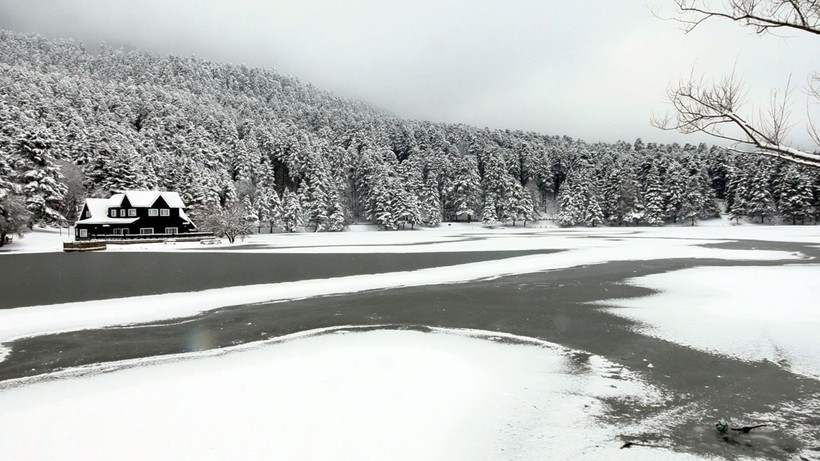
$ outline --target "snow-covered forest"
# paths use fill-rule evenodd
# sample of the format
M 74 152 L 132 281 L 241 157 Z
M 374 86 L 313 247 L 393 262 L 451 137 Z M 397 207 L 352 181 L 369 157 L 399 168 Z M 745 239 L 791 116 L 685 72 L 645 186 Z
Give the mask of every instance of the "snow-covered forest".
M 731 219 L 794 224 L 817 223 L 820 206 L 820 171 L 769 157 L 736 154 L 716 146 L 643 142 L 589 143 L 567 137 L 402 119 L 360 102 L 347 100 L 275 71 L 173 56 L 166 57 L 105 47 L 91 53 L 80 43 L 0 30 L 0 214 L 6 227 L 24 209 L 29 223 L 54 223 L 72 215 L 84 196 L 106 197 L 120 189 L 161 189 L 179 192 L 191 208 L 243 206 L 247 220 L 271 229 L 340 230 L 355 220 L 368 220 L 389 229 L 435 226 L 444 221 L 474 220 L 515 225 L 544 217 L 566 226 L 695 224 L 696 220 L 719 216 L 721 203 Z

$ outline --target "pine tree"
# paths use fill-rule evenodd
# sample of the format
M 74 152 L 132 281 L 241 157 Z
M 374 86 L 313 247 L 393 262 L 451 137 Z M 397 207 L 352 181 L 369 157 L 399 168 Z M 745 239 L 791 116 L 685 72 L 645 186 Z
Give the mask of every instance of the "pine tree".
M 62 178 L 59 168 L 54 162 L 51 150 L 55 142 L 51 137 L 49 133 L 42 129 L 34 129 L 25 133 L 19 140 L 17 144 L 17 155 L 15 168 L 19 182 L 23 184 L 22 188 L 26 198 L 26 208 L 32 212 L 32 218 L 36 223 L 47 224 L 59 223 L 64 219 L 58 210 L 62 207 L 62 200 L 66 190 L 65 186 L 60 182 Z
M 663 226 L 665 213 L 663 202 L 663 192 L 657 166 L 653 164 L 646 179 L 646 186 L 644 196 L 644 218 L 647 223 L 652 226 Z
M 283 204 L 282 221 L 285 232 L 293 232 L 296 228 L 300 227 L 304 224 L 302 208 L 297 195 L 286 188 L 283 195 Z
M 482 210 L 482 223 L 487 226 L 492 226 L 497 224 L 498 220 L 496 212 L 496 206 L 493 198 L 491 195 L 486 197 L 484 206 Z
M 577 174 L 570 174 L 567 179 L 562 185 L 558 198 L 559 208 L 558 221 L 561 226 L 569 227 L 586 222 L 586 214 L 585 193 L 583 185 L 581 184 Z
M 669 164 L 664 181 L 664 198 L 666 215 L 674 224 L 681 217 L 684 206 L 684 197 L 688 180 L 685 175 L 684 171 L 678 163 L 673 161 Z
M 242 202 L 242 209 L 245 214 L 243 218 L 246 222 L 255 227 L 258 223 L 258 216 L 251 199 L 249 195 L 244 195 Z
M 792 224 L 797 224 L 798 219 L 803 224 L 810 216 L 813 197 L 810 185 L 810 181 L 801 174 L 802 173 L 798 167 L 792 165 L 786 170 L 785 175 L 781 189 L 780 200 L 778 203 L 778 209 L 782 217 L 791 221 Z
M 747 210 L 747 214 L 752 217 L 759 217 L 762 224 L 766 218 L 771 217 L 775 212 L 775 207 L 771 192 L 768 186 L 768 169 L 761 167 L 757 171 L 748 182 L 748 188 L 746 204 Z
M 702 196 L 701 187 L 698 176 L 693 176 L 688 177 L 683 194 L 683 202 L 681 210 L 682 217 L 691 220 L 691 225 L 694 225 L 696 220 L 701 214 L 703 210 L 704 197 Z
M 338 197 L 336 197 L 331 203 L 328 221 L 328 230 L 333 231 L 343 231 L 346 225 L 346 221 L 344 211 L 339 202 Z
M 747 179 L 745 174 L 741 168 L 731 167 L 728 173 L 728 179 L 725 192 L 726 196 L 727 210 L 729 214 L 729 219 L 734 220 L 738 225 L 742 217 L 747 215 L 747 200 L 748 192 L 746 186 Z
M 593 196 L 591 196 L 585 214 L 585 224 L 592 227 L 596 227 L 604 222 L 603 212 L 601 208 L 598 200 Z
M 420 221 L 426 226 L 431 227 L 435 227 L 439 225 L 442 219 L 441 208 L 436 182 L 433 177 L 428 177 L 421 192 L 420 199 Z M 466 206 L 466 203 L 461 203 Z

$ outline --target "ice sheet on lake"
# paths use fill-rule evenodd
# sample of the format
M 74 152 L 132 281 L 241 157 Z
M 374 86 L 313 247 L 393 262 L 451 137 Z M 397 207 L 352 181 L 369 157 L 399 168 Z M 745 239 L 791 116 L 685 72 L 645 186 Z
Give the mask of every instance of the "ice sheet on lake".
M 454 334 L 391 330 L 322 335 L 237 348 L 233 353 L 224 351 L 189 354 L 189 359 L 149 359 L 120 363 L 117 371 L 41 382 L 0 390 L 0 424 L 9 443 L 0 444 L 0 459 L 198 459 L 494 460 L 499 459 L 695 459 L 663 449 L 621 450 L 617 436 L 631 430 L 600 420 L 605 408 L 600 398 L 659 399 L 660 392 L 600 357 L 588 356 L 580 365 L 567 349 L 541 342 L 503 344 L 479 338 L 498 334 L 471 331 Z M 110 372 L 111 363 L 100 368 Z
M 700 267 L 630 279 L 627 283 L 661 291 L 656 295 L 632 299 L 604 301 L 603 304 L 620 306 L 607 311 L 642 322 L 641 330 L 648 334 L 702 350 L 734 356 L 746 360 L 769 360 L 800 374 L 820 378 L 820 265 L 796 265 L 773 267 Z
M 759 261 L 800 259 L 804 256 L 798 253 L 779 251 L 721 249 L 698 246 L 705 241 L 695 240 L 647 238 L 624 241 L 612 241 L 600 239 L 589 239 L 585 246 L 556 253 L 526 256 L 411 271 L 231 287 L 199 291 L 26 307 L 0 310 L 0 343 L 23 337 L 61 332 L 189 317 L 206 311 L 224 307 L 372 290 L 456 283 L 603 263 L 611 261 L 652 260 L 675 258 L 703 258 Z

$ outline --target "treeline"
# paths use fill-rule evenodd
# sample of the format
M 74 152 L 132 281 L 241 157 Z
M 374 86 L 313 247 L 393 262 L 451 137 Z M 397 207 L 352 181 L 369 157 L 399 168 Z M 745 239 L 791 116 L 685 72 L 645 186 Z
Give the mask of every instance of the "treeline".
M 722 202 L 734 219 L 785 220 L 790 223 L 817 222 L 820 205 L 820 175 L 817 170 L 769 159 L 731 153 L 717 147 L 646 143 L 587 143 L 572 138 L 403 119 L 339 97 L 273 71 L 172 56 L 165 57 L 104 47 L 92 54 L 78 42 L 0 31 L 0 216 L 23 202 L 33 223 L 58 221 L 71 213 L 84 194 L 102 197 L 127 189 L 165 189 L 179 192 L 192 208 L 242 206 L 249 221 L 290 230 L 305 226 L 318 230 L 338 230 L 359 217 L 389 229 L 437 225 L 443 221 L 469 220 L 513 224 L 548 217 L 566 226 L 646 224 L 655 225 L 717 216 Z

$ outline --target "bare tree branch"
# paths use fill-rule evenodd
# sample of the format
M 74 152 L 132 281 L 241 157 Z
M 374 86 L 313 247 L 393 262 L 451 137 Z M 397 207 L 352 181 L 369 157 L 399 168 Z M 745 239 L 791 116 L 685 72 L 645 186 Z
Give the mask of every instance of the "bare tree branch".
M 760 111 L 759 122 L 741 115 L 745 89 L 733 71 L 731 75 L 716 83 L 706 83 L 702 77 L 696 79 L 693 74 L 668 90 L 668 97 L 674 108 L 675 116 L 652 117 L 651 123 L 661 129 L 678 131 L 685 134 L 700 132 L 732 143 L 731 149 L 740 152 L 749 152 L 782 158 L 798 163 L 820 167 L 820 151 L 808 152 L 793 148 L 787 141 L 792 126 L 789 122 L 792 91 L 791 76 L 783 91 L 772 90 L 768 109 Z M 820 0 L 671 0 L 677 10 L 675 17 L 665 18 L 681 24 L 687 33 L 711 19 L 725 19 L 751 27 L 759 34 L 769 34 L 776 30 L 797 30 L 820 36 Z M 820 73 L 814 73 L 810 78 L 807 92 L 809 100 L 807 129 L 811 139 L 820 147 L 820 130 L 811 118 L 811 101 L 820 102 Z
M 739 79 L 732 75 L 717 83 L 706 83 L 703 78 L 696 78 L 692 75 L 668 90 L 668 97 L 675 110 L 675 117 L 667 116 L 660 118 L 653 116 L 652 124 L 661 129 L 678 131 L 685 134 L 700 132 L 731 142 L 733 150 L 740 152 L 750 152 L 777 157 L 808 165 L 820 166 L 820 154 L 804 152 L 787 145 L 784 140 L 788 132 L 789 126 L 788 118 L 789 114 L 788 103 L 791 88 L 787 85 L 781 96 L 777 91 L 773 92 L 770 110 L 765 114 L 761 114 L 762 121 L 760 126 L 755 126 L 739 114 L 742 107 L 743 87 Z M 730 129 L 738 134 L 726 133 L 724 129 Z
M 820 0 L 673 0 L 677 10 L 677 16 L 670 19 L 680 23 L 685 32 L 690 32 L 703 23 L 711 19 L 724 19 L 739 23 L 745 26 L 753 27 L 758 34 L 770 33 L 774 29 L 791 29 L 798 30 L 812 34 L 820 35 Z

